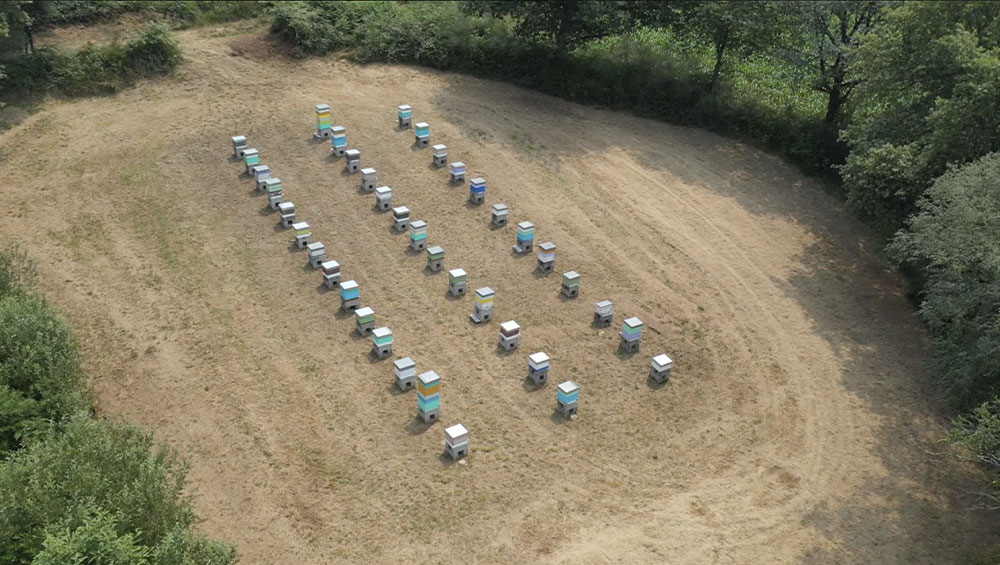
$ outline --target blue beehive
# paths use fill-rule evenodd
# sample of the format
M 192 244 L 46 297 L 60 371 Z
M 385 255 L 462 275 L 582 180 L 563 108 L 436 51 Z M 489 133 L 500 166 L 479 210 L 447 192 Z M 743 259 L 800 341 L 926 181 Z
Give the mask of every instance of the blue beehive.
M 332 133 L 331 142 L 334 153 L 338 156 L 342 156 L 347 149 L 346 131 L 343 126 L 335 126 L 331 128 Z
M 417 379 L 418 414 L 426 423 L 438 419 L 440 407 L 440 377 L 433 371 L 428 371 L 419 375 Z
M 484 203 L 486 190 L 486 180 L 480 177 L 470 179 L 470 201 L 476 204 Z
M 580 388 L 578 384 L 573 381 L 566 381 L 557 386 L 557 402 L 560 412 L 567 418 L 573 415 L 577 412 Z

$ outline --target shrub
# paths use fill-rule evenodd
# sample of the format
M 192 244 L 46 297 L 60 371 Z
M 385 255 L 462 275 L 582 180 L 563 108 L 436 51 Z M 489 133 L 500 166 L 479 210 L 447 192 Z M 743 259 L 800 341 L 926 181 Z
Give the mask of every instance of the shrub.
M 73 414 L 88 410 L 88 400 L 84 390 L 84 380 L 80 371 L 75 341 L 68 325 L 64 323 L 55 310 L 39 297 L 28 295 L 10 295 L 0 298 L 0 455 L 21 446 L 29 439 L 64 421 Z
M 0 297 L 18 294 L 23 294 L 32 290 L 35 284 L 37 273 L 34 263 L 28 257 L 27 253 L 14 243 L 10 243 L 0 249 Z
M 132 1 L 130 0 L 36 0 L 25 7 L 27 12 L 38 25 L 80 24 L 113 19 L 127 13 L 142 13 L 146 15 L 160 14 L 175 23 L 183 24 L 220 22 L 252 17 L 259 13 L 260 2 L 253 0 L 239 1 L 179 0 Z
M 101 47 L 90 45 L 76 52 L 70 53 L 41 48 L 33 57 L 12 57 L 6 60 L 7 76 L 3 81 L 4 88 L 15 91 L 40 93 L 54 88 L 66 95 L 75 96 L 113 93 L 134 83 L 137 78 L 166 74 L 175 69 L 182 60 L 180 48 L 165 26 L 154 22 L 146 28 L 140 36 L 124 44 L 114 43 Z
M 665 29 L 641 29 L 591 42 L 569 53 L 560 52 L 548 43 L 517 36 L 512 20 L 464 14 L 456 2 L 391 3 L 387 2 L 280 2 L 271 6 L 271 30 L 306 53 L 323 53 L 344 48 L 356 62 L 409 63 L 503 80 L 578 102 L 629 111 L 641 116 L 703 127 L 722 133 L 751 138 L 778 150 L 810 170 L 829 173 L 845 157 L 835 129 L 823 126 L 823 96 L 809 89 L 801 72 L 773 57 L 755 56 L 738 62 L 733 82 L 713 96 L 705 96 L 703 87 L 711 73 L 712 55 L 708 46 Z
M 182 61 L 180 46 L 172 36 L 166 27 L 158 23 L 153 23 L 137 38 L 127 43 L 121 51 L 122 64 L 132 77 L 166 74 L 173 71 Z M 114 54 L 110 58 L 117 58 Z
M 908 221 L 908 229 L 898 234 L 890 248 L 899 260 L 913 265 L 925 277 L 920 313 L 931 333 L 938 351 L 932 369 L 955 405 L 966 410 L 1000 394 L 1000 242 L 1000 153 L 993 153 L 970 164 L 950 171 L 936 180 L 918 206 L 919 212 Z
M 0 465 L 0 563 L 30 562 L 36 555 L 41 563 L 138 563 L 173 564 L 198 563 L 221 564 L 234 562 L 235 556 L 232 547 L 208 541 L 188 531 L 195 518 L 188 498 L 182 495 L 186 470 L 172 451 L 155 445 L 151 436 L 130 426 L 80 417 L 72 420 L 61 433 L 53 433 L 15 453 Z

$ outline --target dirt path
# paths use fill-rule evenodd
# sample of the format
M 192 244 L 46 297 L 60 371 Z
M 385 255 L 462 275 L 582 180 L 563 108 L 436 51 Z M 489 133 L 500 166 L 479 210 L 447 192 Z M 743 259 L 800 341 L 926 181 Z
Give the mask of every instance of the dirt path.
M 944 563 L 991 537 L 991 518 L 967 510 L 982 476 L 934 455 L 946 426 L 923 369 L 928 344 L 876 242 L 821 188 L 772 156 L 707 133 L 578 106 L 506 85 L 411 68 L 283 59 L 258 36 L 228 36 L 227 27 L 182 33 L 188 63 L 176 76 L 107 98 L 55 103 L 0 137 L 9 197 L 0 235 L 24 241 L 38 261 L 47 293 L 68 313 L 80 334 L 101 412 L 151 426 L 192 462 L 191 484 L 205 532 L 237 542 L 245 563 L 327 563 L 332 561 Z M 396 351 L 443 375 L 442 422 L 429 428 L 415 421 L 416 395 L 393 390 L 390 361 L 375 361 L 315 272 L 311 273 L 230 155 L 229 136 L 246 133 L 314 231 L 396 337 Z M 464 267 L 471 285 L 497 289 L 497 321 L 515 318 L 524 327 L 521 349 L 508 357 L 496 351 L 497 323 L 475 328 L 468 323 L 471 299 L 446 300 L 447 274 L 429 274 L 374 202 L 312 136 L 312 104 L 328 101 L 351 143 L 402 203 L 429 224 L 430 242 L 446 248 L 446 268 Z M 406 102 L 432 127 L 432 137 L 489 182 L 487 205 L 467 207 L 467 188 L 449 188 L 445 172 L 430 169 L 430 151 L 411 148 L 412 135 L 394 129 L 394 106 Z M 539 239 L 558 243 L 557 269 L 582 273 L 582 297 L 572 301 L 558 298 L 559 275 L 535 275 L 533 257 L 511 256 L 515 229 L 489 230 L 489 203 L 509 203 L 513 221 L 532 220 Z M 576 379 L 583 387 L 580 417 L 569 423 L 554 415 L 555 387 L 535 391 L 525 385 L 526 355 L 538 349 L 553 356 L 553 380 Z M 464 465 L 441 458 L 443 426 L 462 421 L 472 432 L 473 452 Z M 631 314 L 647 322 L 641 353 L 631 357 L 616 354 L 618 325 Z M 674 380 L 662 389 L 646 382 L 649 358 L 665 350 L 676 360 Z M 590 327 L 593 303 L 606 297 L 615 301 L 616 325 L 604 332 Z

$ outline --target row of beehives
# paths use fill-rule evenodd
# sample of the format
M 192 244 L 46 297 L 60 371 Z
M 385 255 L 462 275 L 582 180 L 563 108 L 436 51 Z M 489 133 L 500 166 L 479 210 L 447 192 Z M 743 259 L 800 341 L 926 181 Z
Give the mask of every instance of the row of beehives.
M 294 203 L 285 201 L 280 179 L 271 176 L 269 167 L 261 163 L 258 153 L 247 145 L 245 135 L 232 138 L 235 154 L 244 159 L 248 174 L 254 178 L 259 192 L 267 194 L 269 207 L 279 213 L 282 225 L 294 229 L 296 246 L 307 249 L 311 266 L 321 269 L 325 286 L 331 288 L 340 287 L 341 308 L 347 311 L 354 310 L 357 329 L 361 336 L 371 332 L 374 354 L 382 359 L 392 354 L 392 334 L 388 327 L 375 328 L 375 311 L 369 307 L 360 307 L 360 289 L 354 280 L 341 282 L 340 264 L 336 261 L 326 259 L 324 244 L 311 241 L 311 231 L 307 222 L 296 222 Z M 392 191 L 388 186 L 376 187 L 376 169 L 360 168 L 360 150 L 346 148 L 346 129 L 341 126 L 332 126 L 329 105 L 317 105 L 317 138 L 331 138 L 334 154 L 346 157 L 348 172 L 361 172 L 361 189 L 366 192 L 375 191 L 377 209 L 392 209 L 394 226 L 399 231 L 410 228 L 410 248 L 427 251 L 429 269 L 436 271 L 443 269 L 444 251 L 440 246 L 427 247 L 426 221 L 410 221 L 407 207 L 392 207 Z M 426 422 L 434 422 L 440 415 L 440 377 L 432 370 L 416 376 L 415 361 L 408 357 L 394 361 L 394 373 L 397 385 L 403 391 L 417 385 L 418 415 Z M 580 386 L 572 381 L 566 381 L 557 386 L 557 407 L 567 419 L 577 413 Z M 446 449 L 452 458 L 458 459 L 468 454 L 468 432 L 461 423 L 445 429 Z M 476 290 L 472 320 L 477 323 L 491 321 L 495 294 L 488 286 Z M 639 351 L 643 325 L 637 317 L 626 319 L 621 335 L 621 347 L 628 352 Z M 545 385 L 549 370 L 549 357 L 544 351 L 529 355 L 529 375 L 536 386 Z M 520 222 L 513 251 L 520 253 L 531 252 L 535 226 L 530 222 Z M 508 351 L 518 346 L 521 328 L 514 320 L 501 323 L 500 345 Z M 669 378 L 673 362 L 665 353 L 653 357 L 649 375 L 661 384 Z M 544 273 L 553 271 L 556 246 L 549 241 L 539 245 L 538 269 Z M 466 293 L 467 275 L 463 269 L 449 270 L 449 291 L 457 297 Z M 579 292 L 579 274 L 571 270 L 563 275 L 562 293 L 573 299 Z M 606 300 L 595 304 L 595 324 L 610 325 L 612 318 L 612 303 Z M 487 184 L 483 178 L 470 179 L 470 202 L 483 204 Z M 504 203 L 492 206 L 492 224 L 497 227 L 506 226 L 509 209 Z M 420 146 L 429 146 L 429 124 L 419 122 L 416 127 L 416 143 Z M 451 183 L 465 181 L 466 168 L 463 162 L 450 163 Z M 434 145 L 433 162 L 438 168 L 447 164 L 447 146 Z M 399 126 L 407 129 L 410 124 L 413 109 L 405 105 L 398 108 Z

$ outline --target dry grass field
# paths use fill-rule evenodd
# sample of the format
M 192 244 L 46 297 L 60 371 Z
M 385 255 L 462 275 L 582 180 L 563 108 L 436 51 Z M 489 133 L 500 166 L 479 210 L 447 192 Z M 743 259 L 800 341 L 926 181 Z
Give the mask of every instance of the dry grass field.
M 190 484 L 205 532 L 237 543 L 244 563 L 415 562 L 944 563 L 994 537 L 991 517 L 969 509 L 983 477 L 942 454 L 947 421 L 924 370 L 928 343 L 893 269 L 880 257 L 880 244 L 816 182 L 763 151 L 704 132 L 587 108 L 503 84 L 409 67 L 353 65 L 335 58 L 292 60 L 260 33 L 239 34 L 226 27 L 181 32 L 187 62 L 177 74 L 110 97 L 51 103 L 0 138 L 6 200 L 0 236 L 23 242 L 39 264 L 44 289 L 77 327 L 100 413 L 150 427 L 191 462 Z M 360 286 L 362 299 L 395 334 L 395 351 L 442 375 L 442 421 L 428 427 L 416 419 L 416 393 L 394 390 L 391 360 L 378 361 L 306 261 L 231 156 L 230 135 L 247 134 L 327 251 Z M 446 273 L 431 273 L 359 186 L 326 144 L 312 140 L 314 103 L 330 103 L 350 142 L 403 204 L 429 223 L 429 241 L 446 249 L 445 267 L 467 269 L 470 289 L 488 285 L 497 291 L 495 321 L 481 327 L 469 323 L 472 298 L 448 299 Z M 411 103 L 415 120 L 431 123 L 432 139 L 489 181 L 485 206 L 467 205 L 468 187 L 449 187 L 446 171 L 430 168 L 430 149 L 414 149 L 412 132 L 396 130 L 394 108 Z M 558 244 L 556 274 L 539 276 L 533 256 L 512 256 L 516 222 L 534 221 L 537 240 Z M 472 454 L 458 465 L 443 458 L 443 429 L 459 421 L 471 430 Z M 582 385 L 580 414 L 570 422 L 555 414 L 555 384 L 567 378 Z M 617 353 L 620 321 L 633 314 L 647 323 L 641 351 L 632 357 Z M 526 384 L 527 354 L 540 349 L 552 356 L 552 383 L 538 391 Z M 661 388 L 646 380 L 650 358 L 663 351 L 676 360 L 672 381 Z M 508 356 L 497 349 L 498 323 L 509 318 L 523 325 L 521 347 Z M 594 302 L 607 298 L 615 302 L 615 324 L 604 330 L 590 326 Z M 559 272 L 580 271 L 583 291 L 576 301 L 559 298 Z M 513 225 L 489 229 L 489 204 L 508 203 Z

